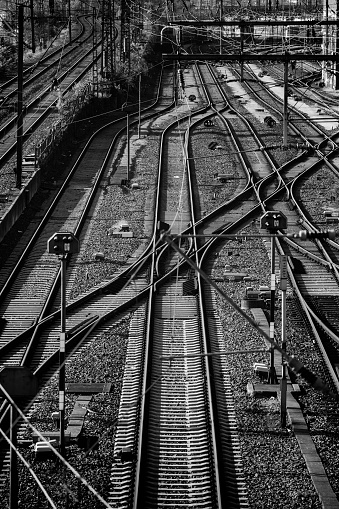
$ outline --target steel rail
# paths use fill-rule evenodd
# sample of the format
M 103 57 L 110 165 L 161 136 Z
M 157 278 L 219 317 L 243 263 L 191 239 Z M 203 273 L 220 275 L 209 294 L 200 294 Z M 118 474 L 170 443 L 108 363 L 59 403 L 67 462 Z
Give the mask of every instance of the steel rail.
M 119 120 L 110 123 L 102 128 L 93 135 L 80 155 L 67 178 L 63 184 L 58 194 L 55 198 L 47 211 L 44 219 L 35 233 L 34 237 L 20 259 L 7 282 L 7 286 L 3 291 L 8 291 L 12 284 L 12 281 L 24 263 L 28 253 L 31 249 L 33 243 L 41 234 L 42 229 L 50 218 L 64 191 L 68 186 L 79 165 L 85 157 L 86 152 L 88 148 L 92 143 L 94 137 L 100 137 L 102 131 L 109 126 L 119 123 Z M 60 268 L 55 277 L 55 281 L 50 294 L 36 321 L 34 328 L 34 332 L 30 331 L 30 341 L 26 350 L 26 353 L 22 361 L 26 365 L 28 361 L 27 357 L 32 349 L 39 335 L 41 327 L 45 326 L 57 318 L 59 312 L 55 312 L 52 317 L 46 317 L 46 313 L 51 306 L 51 302 L 59 286 L 60 274 Z M 86 212 L 92 204 L 96 191 L 100 183 L 101 176 L 105 170 L 106 164 L 115 145 L 118 139 L 119 135 L 124 135 L 126 127 L 122 127 L 111 142 L 110 146 L 87 200 L 86 210 L 83 211 L 75 227 L 75 235 L 79 235 L 82 226 L 86 218 Z M 122 276 L 118 279 L 123 281 L 127 275 L 134 271 L 134 267 L 137 267 L 143 257 L 141 257 L 133 266 L 128 268 Z M 153 111 L 154 105 L 146 108 L 147 112 L 144 112 L 143 119 L 151 118 L 158 113 Z M 78 300 L 78 304 L 74 303 L 66 308 L 67 310 L 75 308 L 90 299 L 89 297 Z M 27 331 L 15 339 L 10 343 L 13 347 L 19 340 L 27 335 Z M 107 289 L 118 282 L 114 281 L 105 285 Z M 104 291 L 102 287 L 94 292 L 95 295 Z M 3 350 L 8 350 L 9 346 Z
M 313 333 L 325 364 L 328 370 L 329 375 L 338 395 L 339 393 L 339 380 L 336 371 L 329 358 L 317 330 L 315 326 L 315 322 L 334 340 L 339 344 L 339 337 L 330 330 L 317 316 L 306 302 L 305 297 L 300 289 L 289 263 L 287 266 L 289 279 L 293 288 L 304 311 Z M 284 249 L 279 239 L 277 239 L 277 245 L 280 253 L 285 254 Z
M 144 476 L 146 467 L 142 467 L 143 458 L 146 451 L 147 443 L 146 438 L 148 413 L 145 407 L 148 407 L 149 399 L 147 388 L 152 384 L 152 380 L 150 376 L 149 367 L 151 362 L 150 357 L 153 346 L 153 338 L 152 327 L 148 326 L 146 329 L 146 349 L 145 354 L 144 377 L 140 393 L 145 395 L 142 399 L 142 406 L 140 412 L 140 426 L 137 433 L 139 438 L 136 456 L 137 463 L 134 484 L 133 507 L 138 507 L 143 506 L 145 493 L 143 491 L 145 483 Z M 157 265 L 157 257 L 163 255 L 161 249 L 158 256 L 158 246 L 157 245 L 159 232 L 158 226 L 160 218 L 160 191 L 162 184 L 162 173 L 163 149 L 160 150 L 158 181 L 154 225 L 155 223 L 153 252 L 150 270 L 150 282 L 153 288 L 150 290 L 147 308 L 147 323 L 153 323 L 154 317 L 154 303 L 157 295 L 153 292 L 159 288 L 158 284 L 159 280 L 154 280 L 155 269 Z M 170 132 L 174 125 L 177 126 L 177 121 L 166 128 L 161 137 L 161 146 L 164 147 L 165 135 Z M 180 119 L 180 123 L 187 120 L 192 115 L 188 115 Z M 176 270 L 175 265 L 170 272 L 174 274 Z M 202 113 L 195 111 L 192 117 Z M 160 281 L 168 281 L 167 276 Z M 191 193 L 190 201 L 192 206 L 192 193 Z M 194 212 L 192 216 L 192 220 L 194 220 Z M 217 467 L 214 474 L 217 475 Z M 207 109 L 203 108 L 204 112 Z

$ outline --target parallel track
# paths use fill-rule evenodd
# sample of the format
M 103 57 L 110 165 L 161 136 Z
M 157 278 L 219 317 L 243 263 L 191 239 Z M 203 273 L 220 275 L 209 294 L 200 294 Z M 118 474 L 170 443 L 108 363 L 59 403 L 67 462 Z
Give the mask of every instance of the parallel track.
M 116 463 L 112 471 L 112 484 L 109 501 L 112 507 L 157 507 L 162 506 L 223 507 L 247 507 L 246 489 L 242 479 L 241 461 L 232 411 L 232 397 L 227 376 L 227 363 L 216 358 L 208 362 L 201 354 L 220 351 L 223 347 L 214 312 L 214 298 L 208 287 L 195 278 L 190 269 L 185 268 L 176 253 L 169 254 L 159 241 L 159 232 L 154 225 L 152 244 L 153 258 L 146 275 L 132 292 L 136 300 L 132 300 L 127 286 L 124 310 L 142 300 L 142 306 L 135 312 L 131 327 L 131 339 L 127 358 L 125 383 L 123 387 L 115 451 Z M 203 260 L 222 248 L 221 240 L 208 241 L 208 234 L 217 231 L 223 233 L 237 233 L 250 223 L 258 220 L 263 211 L 280 208 L 288 217 L 289 231 L 300 231 L 300 211 L 289 210 L 285 201 L 286 191 L 297 201 L 291 190 L 309 162 L 303 156 L 280 168 L 260 153 L 260 161 L 264 161 L 263 172 L 252 157 L 238 159 L 239 187 L 232 198 L 204 213 L 198 198 L 205 183 L 198 180 L 198 187 L 189 181 L 185 153 L 194 156 L 194 149 L 185 144 L 207 117 L 228 128 L 227 142 L 239 155 L 244 149 L 231 128 L 229 106 L 223 111 L 216 111 L 212 103 L 227 103 L 218 87 L 213 84 L 215 97 L 206 99 L 206 106 L 172 125 L 172 135 L 163 145 L 162 162 L 159 166 L 159 187 L 154 223 L 161 221 L 171 226 L 171 233 L 194 232 L 206 235 L 205 239 L 198 242 L 188 240 L 180 246 L 197 263 L 210 270 Z M 298 287 L 319 296 L 321 292 L 307 275 L 314 274 L 316 266 L 320 278 L 324 279 L 331 264 L 312 242 L 303 243 L 308 257 L 306 277 L 299 277 Z M 78 316 L 68 324 L 74 326 L 91 317 L 96 324 L 101 323 L 103 304 L 116 310 L 121 288 L 132 273 L 127 270 L 123 279 L 117 278 L 116 301 L 109 295 L 97 298 L 100 304 L 96 311 L 85 306 L 77 310 Z M 38 361 L 32 364 L 37 373 L 47 355 L 40 352 Z M 240 117 L 233 125 L 242 122 L 242 137 L 248 137 L 249 128 Z M 209 385 L 210 373 L 220 374 L 216 387 Z M 328 280 L 332 294 L 338 290 L 335 276 Z M 219 484 L 220 472 L 229 474 L 224 487 Z M 324 161 L 319 152 L 310 162 Z M 110 293 L 114 287 L 113 282 L 103 286 Z M 289 257 L 301 256 L 300 251 L 296 256 L 290 244 Z M 126 446 L 127 460 L 121 463 Z M 188 117 L 194 122 L 188 131 Z M 257 138 L 254 146 L 260 147 L 261 141 Z M 290 263 L 290 275 L 292 284 L 293 269 Z M 194 171 L 198 175 L 196 161 Z M 301 290 L 300 299 L 305 301 Z

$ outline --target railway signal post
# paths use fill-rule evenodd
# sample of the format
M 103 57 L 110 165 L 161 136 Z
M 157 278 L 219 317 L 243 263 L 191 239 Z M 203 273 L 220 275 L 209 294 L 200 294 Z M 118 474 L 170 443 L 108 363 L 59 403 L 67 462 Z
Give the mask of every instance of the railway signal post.
M 66 332 L 66 265 L 67 255 L 79 252 L 79 241 L 71 232 L 62 232 L 56 233 L 47 242 L 48 252 L 58 255 L 61 263 L 61 303 L 60 307 L 61 311 L 60 341 L 59 354 L 59 412 L 60 422 L 59 426 L 60 434 L 60 453 L 64 458 L 65 452 L 65 432 L 64 428 L 65 416 L 65 354 Z
M 280 289 L 282 294 L 281 309 L 282 319 L 281 326 L 281 330 L 282 350 L 286 353 L 286 301 L 287 279 L 287 255 L 280 255 Z M 287 399 L 287 370 L 286 361 L 282 355 L 282 375 L 280 383 L 281 403 L 280 401 L 281 411 L 281 425 L 284 429 L 286 427 L 287 417 L 286 411 Z
M 274 339 L 274 325 L 275 315 L 274 311 L 275 305 L 275 287 L 276 283 L 275 272 L 275 234 L 280 230 L 287 229 L 287 221 L 286 217 L 283 213 L 274 211 L 268 211 L 260 218 L 260 225 L 261 229 L 266 229 L 271 235 L 271 278 L 270 313 L 270 323 L 269 336 L 273 343 Z M 274 362 L 274 349 L 271 347 L 270 356 L 270 367 L 268 381 L 271 384 L 277 384 L 277 377 Z

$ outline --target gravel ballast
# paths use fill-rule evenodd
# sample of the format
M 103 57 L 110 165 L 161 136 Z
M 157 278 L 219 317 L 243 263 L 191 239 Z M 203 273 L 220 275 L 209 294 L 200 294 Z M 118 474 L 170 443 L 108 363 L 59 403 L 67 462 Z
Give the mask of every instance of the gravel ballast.
M 276 399 L 254 400 L 247 395 L 246 386 L 249 380 L 254 380 L 252 366 L 255 361 L 268 361 L 264 353 L 230 357 L 230 369 L 235 401 L 239 436 L 242 448 L 244 472 L 248 488 L 250 508 L 304 509 L 321 507 L 295 438 L 289 426 L 283 431 L 280 427 L 279 406 Z M 130 318 L 126 318 L 96 339 L 94 343 L 83 347 L 79 356 L 70 359 L 67 365 L 67 380 L 82 382 L 111 382 L 114 387 L 111 394 L 95 396 L 89 407 L 90 411 L 85 421 L 84 429 L 87 435 L 99 436 L 98 449 L 87 453 L 74 444 L 67 451 L 67 459 L 92 486 L 105 497 L 107 490 L 114 440 L 114 428 L 118 409 Z M 117 243 L 107 235 L 108 226 L 123 217 L 131 222 L 139 243 L 144 235 L 142 211 L 153 189 L 154 183 L 148 176 L 143 176 L 136 162 L 133 176 L 140 184 L 139 190 L 123 194 L 118 185 L 107 189 L 91 229 L 92 234 L 87 242 L 77 280 L 79 284 L 72 289 L 72 299 L 105 278 L 117 272 L 137 245 Z M 336 412 L 334 403 L 299 381 L 305 392 L 300 400 L 308 420 L 312 436 L 335 491 L 339 496 L 338 467 L 338 441 L 339 434 L 338 421 L 328 419 Z M 235 311 L 217 296 L 217 310 L 223 326 L 225 341 L 229 350 L 263 347 L 262 337 L 246 322 L 241 320 Z M 269 280 L 269 257 L 260 240 L 253 240 L 248 244 L 228 244 L 237 255 L 235 263 L 257 277 L 258 283 L 267 285 Z M 294 353 L 310 368 L 317 372 L 322 363 L 320 356 L 314 349 L 311 339 L 306 336 L 299 323 L 290 320 L 287 332 L 289 353 Z M 30 421 L 41 430 L 54 428 L 49 414 L 57 409 L 57 377 L 53 377 L 39 397 L 41 402 L 35 406 Z M 37 463 L 31 450 L 26 450 L 25 454 L 44 483 L 58 500 L 64 484 L 58 466 L 52 461 Z M 80 487 L 72 475 L 67 474 L 68 507 L 102 507 L 86 489 Z M 140 162 L 147 161 L 147 171 L 154 179 L 158 162 L 158 140 L 148 136 L 147 144 L 140 147 L 137 155 Z M 25 468 L 20 473 L 20 507 L 36 508 L 37 490 Z M 223 288 L 238 304 L 245 291 L 245 285 L 231 283 Z M 94 249 L 98 242 L 112 264 L 91 265 Z M 228 255 L 222 250 L 217 260 L 221 267 L 230 262 Z M 67 413 L 71 412 L 74 396 L 67 396 Z M 41 507 L 45 507 L 42 495 L 40 495 Z M 287 306 L 294 306 L 291 298 Z M 208 199 L 202 208 L 208 208 Z M 214 277 L 220 275 L 215 268 Z M 250 227 L 243 232 L 250 234 Z M 279 328 L 279 316 L 276 323 Z

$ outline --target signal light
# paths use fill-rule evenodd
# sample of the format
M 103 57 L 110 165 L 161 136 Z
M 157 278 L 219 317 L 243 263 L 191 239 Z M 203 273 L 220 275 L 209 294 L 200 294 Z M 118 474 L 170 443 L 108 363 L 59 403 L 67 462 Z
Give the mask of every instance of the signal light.
M 57 233 L 52 236 L 48 241 L 47 246 L 49 253 L 53 253 L 59 255 L 63 255 L 67 254 L 78 253 L 80 248 L 78 239 L 70 232 L 64 233 Z
M 287 227 L 287 219 L 285 215 L 283 213 L 275 211 L 267 211 L 260 219 L 260 226 L 263 230 L 263 228 L 270 230 L 272 232 L 279 230 L 286 229 Z

